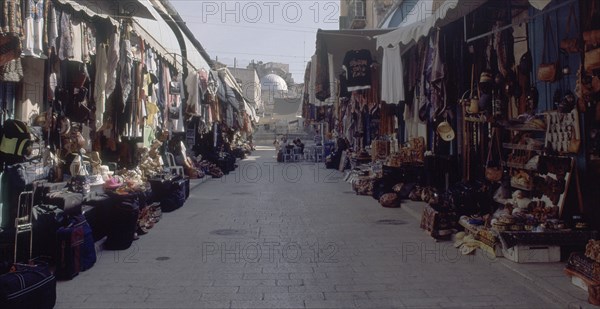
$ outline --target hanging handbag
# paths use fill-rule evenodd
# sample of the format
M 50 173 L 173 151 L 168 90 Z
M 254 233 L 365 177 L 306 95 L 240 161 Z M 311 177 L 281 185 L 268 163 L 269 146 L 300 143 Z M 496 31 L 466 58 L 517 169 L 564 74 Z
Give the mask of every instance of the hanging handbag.
M 584 68 L 587 72 L 591 73 L 593 70 L 600 69 L 600 48 L 596 45 L 600 44 L 600 29 L 595 29 L 586 31 L 582 34 L 586 45 L 586 49 L 583 62 L 584 64 Z M 591 6 L 589 15 L 588 22 L 597 18 L 596 1 L 591 1 Z
M 585 52 L 584 65 L 586 71 L 588 72 L 592 72 L 593 70 L 600 69 L 600 48 L 596 48 Z
M 554 45 L 549 42 L 553 36 L 552 25 L 549 16 L 546 16 L 545 24 L 544 29 L 544 41 L 542 57 L 542 62 L 539 66 L 537 72 L 537 76 L 538 80 L 548 82 L 553 82 L 557 80 L 558 75 L 559 65 L 558 60 L 554 62 L 550 61 L 548 53 L 550 48 L 549 47 Z
M 23 79 L 24 73 L 21 58 L 17 58 L 8 62 L 0 67 L 0 81 L 7 82 L 19 82 Z
M 589 1 L 591 6 L 587 12 L 584 19 L 586 23 L 585 29 L 591 29 L 583 32 L 583 39 L 586 44 L 592 45 L 596 45 L 600 43 L 600 29 L 592 29 L 592 21 L 599 17 L 597 13 L 596 5 L 596 1 Z
M 581 51 L 580 47 L 580 43 L 577 36 L 578 32 L 577 29 L 578 22 L 577 17 L 575 11 L 575 5 L 571 3 L 569 15 L 567 21 L 567 27 L 565 35 L 566 38 L 560 41 L 560 49 L 568 53 L 578 53 Z M 574 34 L 571 34 L 571 30 L 573 30 Z M 571 24 L 573 24 L 573 28 L 571 28 Z
M 492 137 L 493 141 L 490 141 L 490 145 L 486 162 L 485 175 L 486 179 L 492 182 L 497 182 L 501 180 L 503 175 L 503 169 L 500 165 L 502 164 L 502 151 L 500 147 L 499 137 L 498 137 L 495 128 L 492 134 L 494 136 Z M 495 143 L 498 149 L 500 162 L 499 161 L 499 166 L 492 167 L 490 164 L 492 161 L 492 154 Z
M 178 106 L 170 106 L 168 109 L 168 111 L 169 119 L 174 120 L 175 120 L 179 119 L 180 115 L 180 107 Z

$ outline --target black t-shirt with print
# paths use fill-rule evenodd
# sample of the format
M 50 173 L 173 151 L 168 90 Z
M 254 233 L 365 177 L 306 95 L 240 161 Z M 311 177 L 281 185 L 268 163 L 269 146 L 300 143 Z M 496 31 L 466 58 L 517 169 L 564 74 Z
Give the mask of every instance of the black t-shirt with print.
M 346 53 L 343 63 L 347 78 L 347 83 L 348 91 L 353 91 L 365 89 L 370 89 L 371 85 L 371 69 L 372 59 L 370 51 L 365 49 L 360 50 L 351 50 Z

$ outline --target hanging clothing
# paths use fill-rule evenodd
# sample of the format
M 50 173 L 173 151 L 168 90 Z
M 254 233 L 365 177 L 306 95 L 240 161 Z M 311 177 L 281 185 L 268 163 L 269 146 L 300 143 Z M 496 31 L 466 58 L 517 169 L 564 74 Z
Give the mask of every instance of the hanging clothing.
M 309 79 L 309 103 L 318 106 L 320 106 L 316 97 L 316 91 L 317 69 L 317 55 L 313 55 L 311 58 L 311 63 Z
M 73 17 L 71 18 L 72 40 L 73 55 L 69 60 L 80 62 L 84 62 L 83 58 L 84 50 L 83 52 L 84 38 L 83 34 L 84 30 L 84 24 L 82 20 L 78 18 Z
M 199 74 L 195 72 L 191 72 L 188 76 L 185 82 L 188 93 L 187 108 L 187 112 L 190 113 L 200 115 L 200 101 L 199 78 Z
M 96 45 L 97 47 L 95 28 L 90 26 L 89 24 L 85 23 L 83 29 L 83 63 L 91 63 L 92 56 L 96 55 Z
M 388 47 L 384 49 L 381 88 L 381 100 L 389 104 L 396 104 L 401 101 L 405 101 L 404 74 L 404 70 L 401 55 L 401 51 L 399 45 L 392 47 Z
M 5 36 L 3 35 L 15 36 L 19 37 L 22 33 L 23 27 L 21 0 L 4 0 L 1 7 L 2 11 L 2 15 L 0 17 L 0 35 Z
M 366 89 L 370 89 L 371 85 L 371 72 L 370 67 L 373 61 L 369 50 L 364 49 L 360 50 L 352 50 L 347 52 L 343 61 L 343 68 L 346 74 L 348 89 L 348 91 L 353 91 Z
M 310 115 L 309 110 L 310 110 L 309 93 L 310 76 L 311 68 L 311 61 L 309 61 L 305 69 L 304 80 L 304 85 L 302 101 L 302 114 L 303 118 L 310 120 L 312 120 L 309 115 Z
M 26 0 L 24 3 L 24 34 L 22 42 L 22 53 L 26 56 L 40 57 L 43 53 L 43 47 L 44 13 L 44 4 L 42 0 Z
M 316 56 L 316 70 L 315 91 L 315 95 L 318 100 L 324 102 L 331 96 L 330 71 L 330 55 L 327 51 L 327 48 L 324 42 L 320 42 L 317 46 Z
M 45 25 L 46 31 L 43 31 L 43 35 L 42 38 L 44 47 L 45 45 L 48 49 L 52 49 L 56 50 L 56 40 L 58 37 L 58 25 L 57 14 L 56 9 L 52 1 L 45 1 L 44 10 L 45 21 Z
M 74 55 L 74 50 L 73 43 L 74 38 L 70 14 L 64 11 L 61 13 L 60 24 L 60 38 L 58 55 L 60 60 L 64 60 L 73 59 Z
M 120 83 L 122 90 L 122 101 L 126 103 L 132 91 L 132 77 L 133 59 L 133 55 L 131 47 L 131 42 L 127 39 L 122 40 L 121 48 L 120 63 L 119 65 L 121 74 L 120 75 Z
M 94 92 L 94 98 L 96 109 L 95 116 L 96 114 L 96 127 L 98 128 L 102 125 L 103 121 L 103 116 L 105 111 L 106 99 L 106 83 L 108 75 L 108 68 L 107 49 L 109 47 L 105 44 L 100 44 L 97 50 L 96 61 L 96 70 Z
M 335 72 L 334 73 L 333 62 L 333 55 L 331 54 L 327 54 L 328 59 L 328 63 L 327 61 L 329 67 L 327 72 L 328 74 L 328 81 L 330 89 L 336 85 Z M 335 104 L 338 101 L 336 96 L 336 92 L 332 92 L 334 93 L 331 93 L 328 99 L 324 102 L 327 106 L 331 106 Z
M 118 30 L 110 35 L 108 51 L 107 52 L 107 57 L 108 62 L 107 69 L 108 74 L 106 84 L 106 96 L 109 97 L 114 91 L 116 86 L 117 74 L 117 69 L 119 64 L 120 52 L 120 31 Z
M 444 63 L 441 56 L 440 35 L 440 31 L 438 31 L 432 38 L 430 47 L 432 51 L 431 68 L 429 80 L 430 84 L 430 101 L 431 103 L 429 117 L 429 121 L 434 121 L 434 118 L 437 112 L 441 110 L 445 104 L 446 95 L 445 82 L 446 84 L 445 75 L 446 71 Z
M 380 94 L 381 85 L 379 75 L 380 77 L 380 65 L 374 62 L 370 67 L 371 73 L 371 87 L 369 90 L 365 90 L 367 93 L 367 98 L 368 102 L 369 110 L 373 110 L 375 108 L 381 103 Z

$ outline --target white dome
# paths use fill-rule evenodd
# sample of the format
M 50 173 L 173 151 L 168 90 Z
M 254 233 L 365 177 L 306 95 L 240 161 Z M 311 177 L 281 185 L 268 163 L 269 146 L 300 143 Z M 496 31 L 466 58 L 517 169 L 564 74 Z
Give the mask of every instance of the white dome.
M 282 91 L 287 92 L 288 88 L 287 84 L 283 78 L 275 74 L 268 74 L 261 78 L 261 86 L 263 91 Z

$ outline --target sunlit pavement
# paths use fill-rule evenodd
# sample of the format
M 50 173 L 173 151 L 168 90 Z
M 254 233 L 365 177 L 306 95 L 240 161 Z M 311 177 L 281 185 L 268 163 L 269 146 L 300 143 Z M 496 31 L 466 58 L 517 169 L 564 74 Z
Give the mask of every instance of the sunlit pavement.
M 403 205 L 403 209 L 383 209 L 373 198 L 355 195 L 349 184 L 343 181 L 343 175 L 314 163 L 275 163 L 274 147 L 258 147 L 253 155 L 240 162 L 238 170 L 221 179 L 210 180 L 197 186 L 183 208 L 167 215 L 146 235 L 137 240 L 130 249 L 118 252 L 100 251 L 97 265 L 72 280 L 58 283 L 57 308 L 402 308 L 577 308 L 586 304 L 587 293 L 572 285 L 569 278 L 562 273 L 562 264 L 518 265 L 501 258 L 496 259 L 480 254 L 469 256 L 460 255 L 451 242 L 435 242 L 418 227 L 419 204 Z

